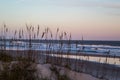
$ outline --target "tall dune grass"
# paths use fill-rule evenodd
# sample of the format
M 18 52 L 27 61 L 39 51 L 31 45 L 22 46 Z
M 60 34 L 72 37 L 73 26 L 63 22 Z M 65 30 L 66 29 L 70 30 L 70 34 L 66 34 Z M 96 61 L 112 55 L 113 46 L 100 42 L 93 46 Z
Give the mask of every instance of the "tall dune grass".
M 10 31 L 6 24 L 5 23 L 1 29 L 1 33 L 0 38 L 1 42 L 0 45 L 0 56 L 4 56 L 2 57 L 0 57 L 1 58 L 0 60 L 3 60 L 8 61 L 12 60 L 10 56 L 8 55 L 11 55 L 14 61 L 15 60 L 23 60 L 23 59 L 29 63 L 31 65 L 30 63 L 39 63 L 39 60 L 43 60 L 44 62 L 42 63 L 51 63 L 53 65 L 58 65 L 66 67 L 73 70 L 81 72 L 85 72 L 89 74 L 93 74 L 92 70 L 89 70 L 89 64 L 85 64 L 89 62 L 85 62 L 88 61 L 89 61 L 89 56 L 87 56 L 86 61 L 79 59 L 77 59 L 77 56 L 81 53 L 77 52 L 75 53 L 76 59 L 72 60 L 73 59 L 70 59 L 72 43 L 71 42 L 72 38 L 71 33 L 69 33 L 65 31 L 60 31 L 59 27 L 58 29 L 57 27 L 56 32 L 54 35 L 52 31 L 49 27 L 47 27 L 42 31 L 39 25 L 35 27 L 36 26 L 30 25 L 29 27 L 26 23 L 26 27 L 27 28 L 23 29 L 14 30 L 13 34 L 11 38 L 9 36 L 9 31 Z M 33 40 L 38 40 L 39 43 L 43 43 L 39 41 L 42 40 L 44 40 L 46 43 L 43 44 L 47 47 L 46 48 L 44 51 L 40 50 L 41 51 L 36 50 L 36 47 L 34 47 L 36 43 L 33 43 Z M 105 77 L 106 73 L 106 69 L 104 69 L 105 67 L 103 66 L 102 71 L 103 69 L 103 73 L 101 74 L 105 74 L 101 77 Z M 97 71 L 96 76 L 99 77 L 100 71 L 101 69 L 97 68 Z M 68 49 L 67 52 L 63 52 L 63 51 L 65 45 Z M 75 46 L 76 44 L 76 51 L 78 47 L 78 42 L 76 40 Z M 106 57 L 105 64 L 107 64 L 108 62 L 108 57 Z M 63 54 L 65 54 L 67 55 L 66 60 L 64 57 L 63 59 Z M 57 40 L 57 43 L 52 42 L 54 39 Z M 24 47 L 21 51 L 20 48 L 21 46 L 25 46 Z M 63 43 L 63 40 L 66 40 L 67 42 L 68 43 Z M 37 47 L 42 47 L 42 45 L 38 44 Z M 55 57 L 56 54 L 60 55 L 60 57 Z M 58 50 L 56 51 L 55 47 L 58 47 Z M 84 44 L 82 43 L 81 44 L 84 48 Z M 15 53 L 11 53 L 13 50 L 15 51 L 13 52 Z M 7 45 L 8 46 L 9 44 L 9 49 L 8 49 Z M 99 63 L 101 60 L 102 59 L 99 59 Z M 14 50 L 14 46 L 15 46 L 15 50 Z M 24 66 L 26 65 L 21 64 Z M 116 64 L 116 63 L 117 62 L 113 63 Z M 83 36 L 82 39 L 83 41 Z M 82 50 L 84 49 L 83 47 Z M 74 61 L 74 66 L 73 64 Z M 84 57 L 86 57 L 85 55 Z M 3 58 L 4 57 L 6 58 Z

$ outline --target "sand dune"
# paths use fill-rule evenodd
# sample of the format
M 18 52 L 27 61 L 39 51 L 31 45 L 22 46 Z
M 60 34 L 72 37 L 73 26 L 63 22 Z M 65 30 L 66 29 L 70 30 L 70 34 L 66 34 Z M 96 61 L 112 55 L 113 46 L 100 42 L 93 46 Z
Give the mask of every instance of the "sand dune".
M 103 79 L 98 79 L 88 74 L 80 73 L 67 69 L 67 68 L 55 66 L 59 72 L 60 75 L 65 75 L 71 80 L 101 80 Z M 53 80 L 57 80 L 57 77 L 55 73 L 50 70 L 51 65 L 49 64 L 42 64 L 44 65 L 38 64 L 37 67 L 37 72 L 39 76 L 39 77 L 51 79 Z

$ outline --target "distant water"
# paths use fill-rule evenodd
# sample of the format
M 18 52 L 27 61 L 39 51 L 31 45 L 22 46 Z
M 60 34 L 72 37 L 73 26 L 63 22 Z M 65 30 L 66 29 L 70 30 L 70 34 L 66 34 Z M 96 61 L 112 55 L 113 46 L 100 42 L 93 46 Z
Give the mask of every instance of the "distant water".
M 58 42 L 66 43 L 66 44 L 70 42 L 72 44 L 78 44 L 91 45 L 103 45 L 116 46 L 120 46 L 120 41 L 110 41 L 96 40 L 69 40 L 71 41 L 67 40 L 43 40 L 33 39 L 35 40 L 31 40 L 33 43 L 50 43 L 48 42 L 53 43 L 60 43 Z M 18 39 L 15 41 L 21 41 L 26 42 L 30 41 L 28 39 Z M 7 39 L 6 41 L 11 41 L 11 39 Z M 1 42 L 1 38 L 0 40 Z
M 84 50 L 81 52 L 92 54 L 106 54 L 110 53 L 108 54 L 113 55 L 120 56 L 120 41 L 102 41 L 98 40 L 100 41 L 86 40 L 69 40 L 71 41 L 65 40 L 31 40 L 33 47 L 32 49 L 37 50 L 46 50 L 46 44 L 44 43 L 52 43 L 56 44 L 54 45 L 50 48 L 55 48 L 53 49 L 58 50 L 59 46 L 58 43 L 62 43 L 64 44 L 62 48 L 64 48 L 61 50 L 66 51 L 69 49 L 67 44 L 69 44 L 70 42 L 71 46 L 71 52 L 76 52 L 80 51 L 81 48 L 84 47 Z M 16 43 L 12 46 L 11 45 L 10 42 L 12 40 L 8 39 L 6 41 L 6 46 L 9 50 L 10 48 L 11 47 L 14 47 L 12 48 L 11 49 L 17 49 L 19 47 L 20 51 L 21 50 L 27 49 L 27 45 L 25 44 L 28 44 L 29 40 L 25 39 L 19 39 L 14 41 L 17 42 L 19 42 L 19 46 L 17 46 L 16 47 Z M 0 46 L 3 45 L 4 41 L 3 43 L 0 39 Z M 77 47 L 76 49 L 76 45 L 77 43 Z
M 116 46 L 120 46 L 120 41 L 109 41 L 95 40 L 71 40 L 70 43 L 78 44 L 89 45 L 105 45 Z M 67 40 L 61 40 L 63 41 L 56 40 L 52 40 L 54 41 L 48 40 L 55 43 L 61 42 L 66 43 L 70 42 Z M 44 40 L 43 42 L 45 42 Z
M 78 44 L 91 45 L 105 45 L 116 46 L 120 46 L 120 41 L 109 41 L 95 40 L 69 40 L 71 41 L 67 40 L 32 40 L 32 42 L 39 43 L 39 42 L 44 43 L 48 43 L 46 42 L 50 43 L 48 42 L 55 43 L 59 43 L 60 42 L 65 43 L 69 43 L 70 42 L 72 44 Z M 27 40 L 22 40 L 25 41 L 29 41 Z

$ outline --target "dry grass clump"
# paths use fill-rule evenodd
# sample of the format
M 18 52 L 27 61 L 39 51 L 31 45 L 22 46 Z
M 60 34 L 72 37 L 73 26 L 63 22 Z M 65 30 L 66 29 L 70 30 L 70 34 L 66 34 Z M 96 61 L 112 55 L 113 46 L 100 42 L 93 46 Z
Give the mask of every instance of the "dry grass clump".
M 21 59 L 20 61 L 15 61 L 7 62 L 6 64 L 4 61 L 2 67 L 3 65 L 3 69 L 0 73 L 0 80 L 38 80 L 36 79 L 37 77 L 33 74 L 36 72 L 36 68 L 34 67 L 37 67 L 33 64 L 35 63 L 29 62 L 25 59 Z
M 56 74 L 57 78 L 57 80 L 70 80 L 70 79 L 67 75 L 63 74 L 65 75 L 61 75 L 59 69 L 56 68 L 58 67 L 52 66 L 51 65 L 50 70 Z
M 7 62 L 9 62 L 13 60 L 13 57 L 10 56 L 3 52 L 0 52 L 0 61 Z

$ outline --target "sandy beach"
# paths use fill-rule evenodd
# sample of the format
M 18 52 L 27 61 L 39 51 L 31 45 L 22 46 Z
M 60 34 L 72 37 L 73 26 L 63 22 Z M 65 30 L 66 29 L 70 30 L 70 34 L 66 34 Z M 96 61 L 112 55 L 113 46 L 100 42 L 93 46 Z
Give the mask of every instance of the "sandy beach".
M 57 67 L 56 68 L 58 71 L 60 75 L 65 75 L 71 80 L 102 80 L 104 79 L 99 79 L 92 76 L 88 74 L 76 72 L 63 67 L 55 66 L 53 67 Z M 40 65 L 42 64 L 37 64 L 37 71 L 39 75 L 40 78 L 41 76 L 45 78 L 46 77 L 52 80 L 56 80 L 56 74 L 52 71 L 50 69 L 51 65 L 50 64 L 46 64 Z

